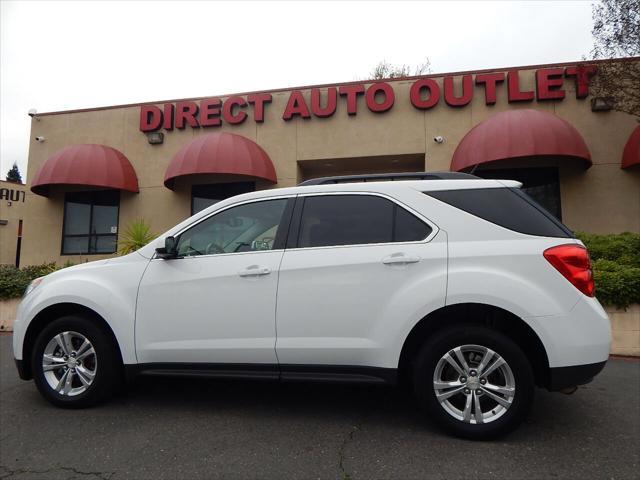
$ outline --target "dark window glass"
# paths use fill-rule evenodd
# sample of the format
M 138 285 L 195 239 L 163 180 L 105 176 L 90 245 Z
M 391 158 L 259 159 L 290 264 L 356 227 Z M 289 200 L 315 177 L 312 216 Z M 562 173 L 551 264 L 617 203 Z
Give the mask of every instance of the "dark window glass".
M 398 242 L 402 242 L 419 241 L 424 239 L 430 234 L 432 229 L 426 224 L 404 209 L 396 205 L 395 208 L 395 220 L 393 241 Z
M 495 170 L 491 169 L 477 171 L 473 173 L 481 178 L 492 179 L 515 180 L 523 183 L 522 190 L 530 196 L 558 219 L 562 220 L 561 211 L 560 184 L 558 171 L 558 167 L 546 167 L 540 168 L 500 169 Z
M 314 196 L 305 198 L 298 240 L 298 247 L 309 247 L 351 245 L 394 242 L 421 241 L 432 231 L 430 227 L 416 217 L 394 203 L 381 197 L 364 195 L 330 195 L 328 196 Z
M 192 215 L 199 212 L 212 205 L 220 201 L 231 197 L 237 195 L 250 192 L 255 191 L 255 182 L 236 182 L 234 183 L 224 183 L 218 184 L 196 185 L 192 185 L 192 206 L 191 211 Z
M 531 235 L 566 238 L 573 237 L 572 233 L 552 215 L 539 205 L 527 194 L 516 188 L 489 188 L 485 189 L 468 189 L 426 192 L 428 195 L 485 220 L 517 232 Z
M 178 252 L 180 256 L 208 255 L 212 254 L 242 252 L 273 249 L 274 243 L 287 201 L 287 198 L 256 202 L 232 207 L 210 217 L 181 234 L 178 241 Z
M 114 253 L 117 249 L 117 236 L 119 205 L 119 191 L 107 191 L 83 192 L 70 192 L 65 195 L 64 223 L 62 245 L 62 254 L 83 254 Z

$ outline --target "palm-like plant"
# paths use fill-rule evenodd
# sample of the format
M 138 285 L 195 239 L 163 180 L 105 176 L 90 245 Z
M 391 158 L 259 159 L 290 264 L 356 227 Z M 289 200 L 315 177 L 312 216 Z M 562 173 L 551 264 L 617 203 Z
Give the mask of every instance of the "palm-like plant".
M 146 223 L 144 219 L 134 221 L 127 226 L 119 241 L 119 255 L 125 255 L 131 253 L 141 248 L 156 238 L 158 236 L 150 232 L 150 226 Z

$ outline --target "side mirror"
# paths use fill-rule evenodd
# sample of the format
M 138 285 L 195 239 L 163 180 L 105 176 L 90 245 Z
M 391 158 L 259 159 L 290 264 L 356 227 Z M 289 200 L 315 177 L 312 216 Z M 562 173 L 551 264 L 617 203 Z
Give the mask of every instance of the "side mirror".
M 171 259 L 177 257 L 177 242 L 176 238 L 172 236 L 165 237 L 165 246 L 163 247 L 156 248 L 156 257 L 164 259 Z

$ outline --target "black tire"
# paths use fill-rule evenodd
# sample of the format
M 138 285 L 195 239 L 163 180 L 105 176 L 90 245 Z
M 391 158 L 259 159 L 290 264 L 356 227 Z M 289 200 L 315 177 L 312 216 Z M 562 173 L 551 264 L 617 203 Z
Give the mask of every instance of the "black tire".
M 414 364 L 413 379 L 414 391 L 421 406 L 426 409 L 432 419 L 447 432 L 459 437 L 476 440 L 497 438 L 510 432 L 523 422 L 530 409 L 534 395 L 534 379 L 531 366 L 523 352 L 516 343 L 505 335 L 489 328 L 469 325 L 453 327 L 439 332 L 429 339 L 421 349 Z M 477 345 L 491 349 L 506 361 L 515 379 L 515 392 L 511 404 L 501 416 L 487 423 L 468 423 L 451 415 L 437 399 L 433 380 L 438 363 L 445 354 L 455 348 L 464 345 Z M 457 400 L 452 397 L 451 402 L 467 398 L 459 396 Z M 482 401 L 491 403 L 491 398 L 487 397 Z M 472 408 L 475 412 L 475 403 Z
M 55 406 L 66 408 L 85 408 L 107 400 L 116 391 L 122 380 L 122 364 L 117 348 L 110 335 L 92 321 L 82 317 L 73 315 L 59 318 L 48 325 L 39 333 L 34 345 L 31 362 L 35 383 L 42 396 Z M 59 393 L 48 383 L 43 370 L 43 357 L 45 349 L 49 343 L 56 335 L 67 331 L 76 332 L 84 336 L 92 345 L 96 355 L 91 359 L 96 367 L 94 380 L 83 392 L 73 396 L 66 395 Z M 60 371 L 56 369 L 56 375 L 61 375 Z

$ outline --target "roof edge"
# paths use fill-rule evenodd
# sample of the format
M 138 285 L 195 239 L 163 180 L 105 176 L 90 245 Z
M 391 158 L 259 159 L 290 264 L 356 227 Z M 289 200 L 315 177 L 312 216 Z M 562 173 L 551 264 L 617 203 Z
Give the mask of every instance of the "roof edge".
M 394 82 L 415 80 L 425 78 L 437 78 L 447 76 L 453 76 L 496 72 L 516 69 L 519 70 L 543 68 L 555 66 L 586 65 L 622 61 L 626 62 L 635 61 L 640 61 L 640 56 L 606 59 L 573 61 L 528 65 L 490 68 L 486 69 L 436 73 L 424 75 L 402 77 L 402 78 L 367 79 L 344 82 L 319 84 L 281 88 L 215 95 L 170 99 L 106 106 L 54 111 L 38 113 L 37 117 L 65 114 L 117 109 L 176 102 L 200 100 L 210 98 L 226 98 L 232 96 L 243 96 L 262 93 L 278 93 L 296 90 L 306 90 L 314 88 L 326 88 L 336 86 L 378 82 Z

